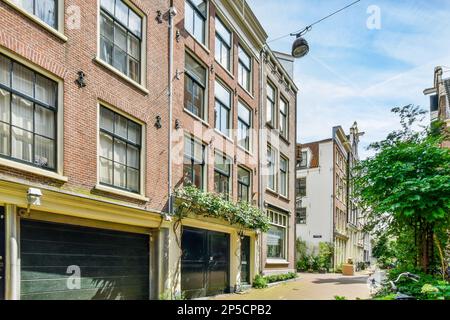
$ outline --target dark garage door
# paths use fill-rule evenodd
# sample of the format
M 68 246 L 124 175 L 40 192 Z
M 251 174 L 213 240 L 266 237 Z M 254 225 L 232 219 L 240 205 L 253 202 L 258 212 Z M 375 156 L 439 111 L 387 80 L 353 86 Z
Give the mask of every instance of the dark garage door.
M 214 295 L 227 292 L 229 291 L 229 235 L 224 233 L 219 233 L 201 229 L 188 228 L 184 228 L 182 238 L 182 249 L 183 253 L 182 260 L 182 272 L 181 276 L 182 290 L 188 299 Z
M 62 300 L 119 299 L 149 299 L 149 235 L 144 235 L 58 224 L 21 220 L 21 299 L 37 299 L 41 300 L 54 299 Z M 79 269 L 80 277 L 75 276 Z

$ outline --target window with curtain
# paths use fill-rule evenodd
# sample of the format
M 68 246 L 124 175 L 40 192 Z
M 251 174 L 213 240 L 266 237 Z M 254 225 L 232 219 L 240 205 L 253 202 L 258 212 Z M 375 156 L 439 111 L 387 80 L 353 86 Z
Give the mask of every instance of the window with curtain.
M 205 146 L 197 141 L 192 137 L 185 137 L 184 146 L 184 163 L 183 168 L 184 180 L 184 184 L 189 185 L 193 185 L 199 189 L 204 190 L 205 164 Z
M 142 34 L 142 18 L 125 3 L 121 0 L 101 0 L 100 27 L 100 58 L 136 82 L 140 83 L 141 75 L 141 56 Z
M 251 196 L 251 172 L 248 170 L 242 167 L 238 167 L 238 201 L 243 202 L 250 202 Z
M 250 109 L 241 102 L 239 100 L 238 105 L 238 144 L 246 150 L 250 151 L 250 131 L 252 124 L 252 113 Z
M 289 167 L 288 165 L 288 161 L 284 156 L 280 157 L 280 163 L 279 167 L 280 173 L 280 194 L 284 196 L 288 196 L 288 171 Z
M 287 215 L 272 210 L 268 210 L 267 212 L 271 226 L 267 234 L 267 257 L 275 259 L 286 259 L 287 239 Z
M 50 26 L 56 29 L 58 28 L 57 10 L 58 0 L 12 0 L 13 3 L 22 8 L 22 9 L 35 16 Z
M 306 208 L 305 208 L 300 207 L 296 209 L 296 224 L 306 224 L 307 222 L 307 213 Z
M 283 98 L 281 99 L 280 100 L 280 111 L 279 109 L 280 115 L 280 134 L 285 138 L 289 137 L 288 136 L 288 104 L 284 98 Z
M 252 67 L 251 58 L 241 46 L 239 46 L 238 53 L 239 60 L 238 67 L 238 80 L 240 85 L 249 92 L 251 91 L 251 81 Z
M 215 192 L 222 195 L 228 201 L 230 197 L 231 187 L 231 172 L 232 164 L 231 166 L 232 161 L 227 157 L 217 153 L 215 154 L 214 179 L 214 188 Z
M 273 126 L 275 126 L 275 95 L 276 91 L 274 87 L 269 83 L 268 82 L 266 91 L 267 91 L 266 112 L 266 122 Z
M 268 146 L 267 151 L 267 166 L 268 170 L 267 185 L 268 188 L 274 191 L 276 190 L 276 181 L 275 176 L 276 178 L 275 167 L 275 159 L 276 155 L 275 154 L 275 150 L 270 146 Z
M 299 168 L 302 169 L 307 168 L 308 164 L 308 152 L 306 151 L 302 151 L 301 154 L 298 165 Z
M 231 119 L 231 92 L 220 83 L 221 82 L 216 81 L 215 86 L 215 128 L 224 134 L 224 135 L 229 136 L 231 127 L 230 125 Z
M 206 37 L 206 33 L 207 9 L 207 5 L 206 1 L 202 0 L 185 0 L 185 30 L 189 32 L 196 39 L 203 44 L 205 44 Z
M 207 73 L 206 69 L 201 65 L 190 55 L 187 52 L 185 55 L 185 79 L 184 102 L 184 107 L 189 111 L 200 118 L 206 120 L 205 113 L 205 101 L 206 81 Z
M 231 65 L 230 61 L 232 44 L 232 35 L 231 33 L 218 17 L 216 17 L 216 22 L 215 27 L 216 31 L 215 42 L 215 58 L 223 67 L 229 71 L 231 71 Z
M 0 156 L 31 164 L 38 167 L 50 170 L 56 170 L 56 150 L 57 144 L 56 140 L 57 122 L 57 83 L 12 60 L 5 56 L 0 54 Z
M 100 183 L 109 186 L 135 193 L 140 193 L 141 159 L 141 125 L 101 105 L 100 110 L 100 134 L 99 132 L 100 146 L 99 162 L 100 170 Z

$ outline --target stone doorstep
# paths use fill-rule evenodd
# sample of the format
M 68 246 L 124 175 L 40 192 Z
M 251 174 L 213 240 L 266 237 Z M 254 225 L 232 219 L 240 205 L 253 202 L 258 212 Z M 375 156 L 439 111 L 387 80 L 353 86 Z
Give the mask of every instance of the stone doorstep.
M 299 277 L 295 278 L 282 281 L 270 283 L 268 284 L 268 288 L 274 287 L 280 285 L 287 283 L 294 282 L 301 280 L 301 278 Z

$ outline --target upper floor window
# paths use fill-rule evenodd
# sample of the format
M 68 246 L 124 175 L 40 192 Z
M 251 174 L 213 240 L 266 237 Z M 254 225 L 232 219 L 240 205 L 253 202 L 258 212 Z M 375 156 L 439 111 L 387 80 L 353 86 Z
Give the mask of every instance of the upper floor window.
M 251 172 L 248 170 L 242 167 L 238 167 L 238 200 L 242 202 L 250 202 L 251 190 Z
M 283 98 L 281 99 L 280 100 L 280 109 L 279 111 L 280 113 L 279 118 L 280 116 L 279 122 L 280 120 L 280 134 L 285 138 L 289 137 L 288 136 L 288 104 L 284 98 Z
M 266 91 L 267 91 L 266 119 L 267 123 L 268 123 L 273 126 L 275 125 L 275 99 L 276 89 L 269 83 L 268 82 Z
M 232 38 L 231 33 L 225 26 L 217 16 L 216 18 L 216 22 L 215 53 L 215 57 L 218 62 L 225 68 L 229 71 L 231 70 L 231 61 L 230 63 L 231 58 Z
M 239 101 L 238 104 L 238 144 L 246 150 L 250 151 L 250 131 L 252 124 L 252 114 L 251 110 Z
M 231 172 L 232 164 L 231 166 L 232 161 L 225 156 L 216 153 L 215 156 L 214 179 L 214 188 L 215 192 L 224 196 L 228 201 L 231 190 Z
M 141 75 L 141 58 L 142 35 L 142 18 L 121 0 L 101 0 L 100 31 L 100 58 L 136 82 L 140 83 Z
M 268 188 L 275 191 L 276 189 L 276 175 L 275 168 L 276 164 L 275 161 L 276 157 L 275 150 L 270 146 L 268 146 L 267 153 L 267 158 L 268 176 L 268 180 L 267 184 Z
M 299 165 L 298 165 L 300 169 L 302 169 L 307 168 L 308 164 L 308 152 L 306 151 L 302 151 L 301 154 L 301 156 L 299 160 Z
M 280 194 L 284 196 L 288 196 L 288 180 L 289 180 L 288 176 L 288 172 L 289 168 L 288 161 L 289 160 L 282 156 L 280 158 L 280 164 L 279 168 L 280 172 Z
M 56 170 L 57 122 L 57 83 L 42 75 L 0 54 L 0 156 L 31 164 L 35 166 L 50 170 Z
M 10 0 L 15 4 L 20 7 L 24 10 L 33 15 L 37 17 L 44 22 L 53 28 L 57 29 L 58 25 L 57 12 L 57 0 Z
M 307 224 L 307 209 L 305 208 L 300 207 L 296 209 L 296 224 Z
M 205 29 L 207 18 L 207 5 L 206 1 L 202 0 L 185 0 L 185 29 L 200 42 L 205 45 L 206 33 L 206 27 Z
M 205 120 L 205 101 L 206 81 L 207 73 L 205 68 L 201 65 L 190 55 L 186 53 L 185 58 L 185 79 L 184 102 L 184 107 L 189 111 L 200 118 Z
M 220 82 L 216 81 L 215 86 L 215 128 L 224 134 L 224 135 L 229 136 L 231 127 L 231 94 L 229 90 L 223 86 Z
M 305 197 L 306 195 L 306 178 L 300 178 L 296 180 L 296 195 L 300 197 Z
M 239 58 L 238 71 L 238 80 L 240 85 L 249 92 L 251 91 L 251 78 L 252 68 L 251 57 L 247 54 L 243 48 L 239 46 L 239 50 L 238 54 Z
M 101 105 L 100 110 L 100 153 L 99 157 L 100 173 L 100 183 L 109 186 L 121 189 L 135 193 L 140 193 L 141 161 L 141 125 Z
M 197 141 L 192 137 L 185 137 L 184 148 L 184 166 L 183 164 L 184 182 L 185 184 L 189 184 L 195 186 L 199 189 L 204 190 L 205 170 L 205 146 Z

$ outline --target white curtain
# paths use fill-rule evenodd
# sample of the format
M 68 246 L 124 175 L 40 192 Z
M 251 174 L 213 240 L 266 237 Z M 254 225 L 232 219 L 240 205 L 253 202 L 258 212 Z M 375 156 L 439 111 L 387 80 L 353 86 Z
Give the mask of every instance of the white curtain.
M 5 90 L 0 89 L 0 121 L 6 122 L 10 123 L 10 93 Z
M 35 114 L 35 133 L 45 136 L 54 140 L 55 136 L 55 113 L 52 111 L 42 107 L 36 105 Z
M 13 68 L 13 88 L 27 95 L 32 97 L 33 95 L 33 81 L 34 73 L 29 69 L 23 66 L 16 63 L 14 63 Z
M 5 57 L 0 55 L 0 83 L 5 85 L 9 87 L 10 85 L 10 60 Z
M 46 104 L 54 107 L 55 106 L 56 98 L 56 88 L 55 83 L 49 80 L 38 75 L 36 77 L 36 88 L 35 86 L 36 99 Z
M 35 164 L 43 167 L 54 168 L 55 166 L 55 158 L 54 141 L 49 139 L 38 136 L 35 136 Z
M 29 131 L 33 131 L 33 103 L 27 100 L 17 96 L 13 95 L 12 100 L 12 125 L 25 129 Z
M 32 145 L 33 137 L 32 133 L 27 132 L 17 128 L 12 128 L 12 151 L 11 153 L 12 157 L 23 160 L 28 162 L 32 162 Z
M 112 178 L 113 174 L 113 172 L 112 161 L 107 160 L 103 158 L 100 158 L 100 181 L 103 183 L 110 184 L 110 186 L 113 182 Z

